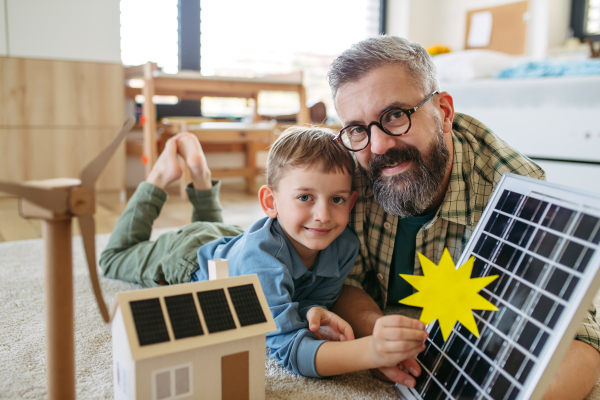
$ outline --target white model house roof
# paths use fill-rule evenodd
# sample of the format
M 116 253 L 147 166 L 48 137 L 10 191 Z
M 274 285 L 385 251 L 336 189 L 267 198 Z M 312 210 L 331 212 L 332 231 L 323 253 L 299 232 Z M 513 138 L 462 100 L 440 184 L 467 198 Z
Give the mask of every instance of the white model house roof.
M 257 274 L 215 280 L 166 286 L 120 293 L 116 295 L 114 310 L 121 309 L 133 360 L 138 360 L 245 338 L 267 333 L 276 329 L 271 313 L 257 276 Z

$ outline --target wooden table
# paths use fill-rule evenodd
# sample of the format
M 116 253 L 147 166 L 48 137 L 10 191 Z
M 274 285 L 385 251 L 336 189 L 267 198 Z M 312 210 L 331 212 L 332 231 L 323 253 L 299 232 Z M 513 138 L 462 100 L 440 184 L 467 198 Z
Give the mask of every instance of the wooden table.
M 133 97 L 138 94 L 143 94 L 145 99 L 143 106 L 143 113 L 146 121 L 143 126 L 144 136 L 144 153 L 146 161 L 146 175 L 149 173 L 157 158 L 156 137 L 156 107 L 152 100 L 154 95 L 173 95 L 184 100 L 198 100 L 205 96 L 218 97 L 232 97 L 253 99 L 253 121 L 258 122 L 257 106 L 258 92 L 263 91 L 282 91 L 295 92 L 299 94 L 300 110 L 297 117 L 297 124 L 310 124 L 309 110 L 306 106 L 306 94 L 301 75 L 299 79 L 259 78 L 255 79 L 214 76 L 202 76 L 199 72 L 191 71 L 181 71 L 176 74 L 168 74 L 159 72 L 155 64 L 150 62 L 142 66 L 126 68 L 125 75 L 126 80 L 135 77 L 143 76 L 144 84 L 143 88 L 137 88 L 126 86 L 126 97 Z

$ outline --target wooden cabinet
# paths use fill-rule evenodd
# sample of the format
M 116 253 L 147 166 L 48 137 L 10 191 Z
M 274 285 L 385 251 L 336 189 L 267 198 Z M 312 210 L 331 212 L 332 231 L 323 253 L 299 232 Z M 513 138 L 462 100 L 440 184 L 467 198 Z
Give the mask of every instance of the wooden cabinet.
M 120 129 L 124 120 L 124 103 L 123 68 L 121 64 L 0 57 L 0 180 L 20 181 L 58 177 L 78 177 L 80 171 L 112 138 Z M 97 182 L 96 190 L 119 190 L 125 188 L 125 159 L 124 146 L 121 146 Z

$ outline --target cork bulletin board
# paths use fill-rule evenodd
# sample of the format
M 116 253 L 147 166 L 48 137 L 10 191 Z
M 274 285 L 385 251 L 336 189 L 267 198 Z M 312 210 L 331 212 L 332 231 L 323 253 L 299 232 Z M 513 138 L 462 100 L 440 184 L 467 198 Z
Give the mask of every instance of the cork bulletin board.
M 517 55 L 524 54 L 526 50 L 526 43 L 528 19 L 528 0 L 499 6 L 467 11 L 467 26 L 465 40 L 465 49 L 487 49 L 502 52 L 513 55 Z M 468 40 L 474 13 L 491 13 L 492 21 L 491 33 L 488 45 L 483 46 L 470 46 Z

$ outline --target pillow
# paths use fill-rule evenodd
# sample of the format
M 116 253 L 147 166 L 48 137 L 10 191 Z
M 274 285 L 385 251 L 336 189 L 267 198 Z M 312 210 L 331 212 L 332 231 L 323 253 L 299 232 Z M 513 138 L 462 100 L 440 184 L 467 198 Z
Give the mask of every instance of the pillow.
M 447 53 L 438 55 L 433 57 L 433 61 L 438 71 L 438 80 L 448 82 L 462 82 L 480 78 L 489 78 L 511 65 L 516 61 L 521 59 L 521 57 L 513 56 L 504 53 L 488 50 L 471 49 L 467 50 Z

